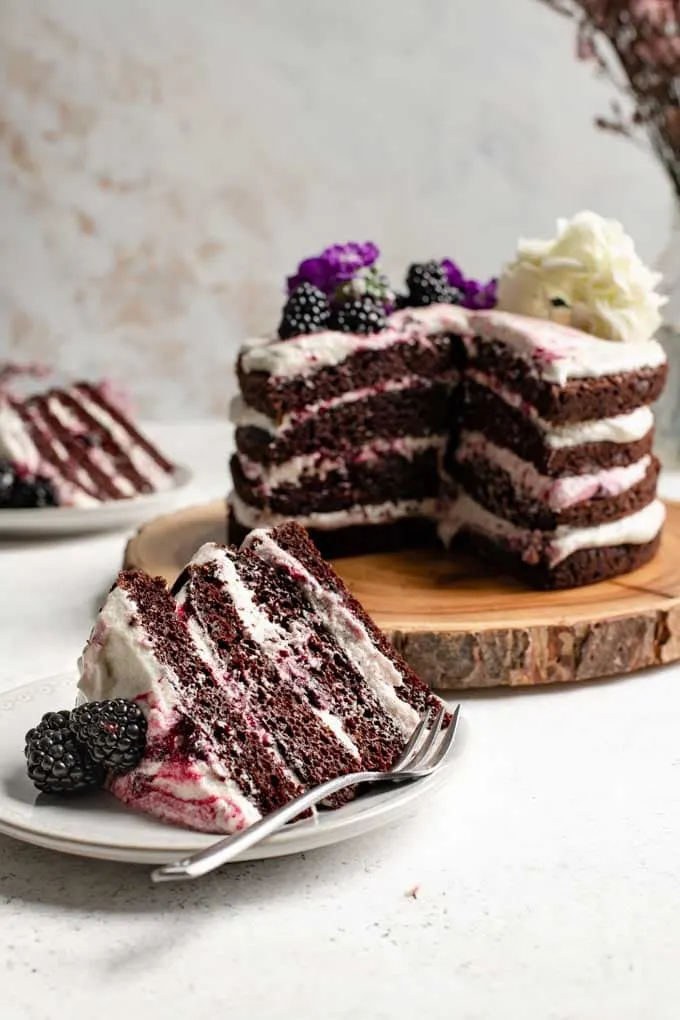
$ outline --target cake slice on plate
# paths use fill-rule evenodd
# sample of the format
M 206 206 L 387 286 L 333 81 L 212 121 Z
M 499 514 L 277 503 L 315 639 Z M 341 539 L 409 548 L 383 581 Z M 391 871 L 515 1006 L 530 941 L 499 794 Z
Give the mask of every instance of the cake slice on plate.
M 110 791 L 126 804 L 170 822 L 208 832 L 235 832 L 323 780 L 361 769 L 389 769 L 405 747 L 422 711 L 439 703 L 369 619 L 298 525 L 290 523 L 272 530 L 254 530 L 238 550 L 208 543 L 197 552 L 170 592 L 163 581 L 137 572 L 122 572 L 103 607 L 81 659 L 80 692 L 89 702 L 123 698 L 142 707 L 148 727 L 144 756 L 130 772 L 109 778 Z
M 0 372 L 0 507 L 20 508 L 54 506 L 88 507 L 105 501 L 118 500 L 170 489 L 174 485 L 175 467 L 139 429 L 105 383 L 76 382 L 64 387 L 52 387 L 22 399 L 8 390 L 4 376 L 18 374 L 11 365 L 5 373 Z
M 467 363 L 458 412 L 459 429 L 449 448 L 445 467 L 456 487 L 440 519 L 440 535 L 447 544 L 456 536 L 462 546 L 514 571 L 539 588 L 565 588 L 591 583 L 632 570 L 647 562 L 657 549 L 665 513 L 656 493 L 659 464 L 653 453 L 653 403 L 662 392 L 667 372 L 666 355 L 657 340 L 617 343 L 596 338 L 556 322 L 494 311 L 471 314 L 469 335 L 465 339 Z

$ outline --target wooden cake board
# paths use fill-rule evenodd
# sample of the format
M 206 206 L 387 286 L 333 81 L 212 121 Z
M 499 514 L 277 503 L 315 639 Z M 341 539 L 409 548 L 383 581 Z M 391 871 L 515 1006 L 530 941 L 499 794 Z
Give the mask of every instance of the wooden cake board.
M 332 564 L 363 606 L 421 677 L 436 688 L 447 690 L 530 685 L 589 680 L 620 674 L 680 659 L 680 505 L 670 505 L 660 552 L 648 566 L 612 581 L 561 592 L 535 592 L 465 556 L 450 556 L 442 550 L 432 549 L 340 559 Z M 206 541 L 225 542 L 226 510 L 223 500 L 191 508 L 148 522 L 128 543 L 124 565 L 138 568 L 172 583 L 199 546 Z

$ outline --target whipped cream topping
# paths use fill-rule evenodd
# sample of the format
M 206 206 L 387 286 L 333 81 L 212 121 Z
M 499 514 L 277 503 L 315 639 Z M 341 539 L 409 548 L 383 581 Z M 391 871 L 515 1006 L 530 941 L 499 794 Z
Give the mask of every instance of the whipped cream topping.
M 519 410 L 539 428 L 544 435 L 545 444 L 553 448 L 566 448 L 588 443 L 611 442 L 621 444 L 636 442 L 645 437 L 653 427 L 654 421 L 653 413 L 651 407 L 640 407 L 625 414 L 567 425 L 554 425 L 541 418 L 535 408 L 493 376 L 474 370 L 469 370 L 468 375 L 472 380 L 490 390 L 507 404 Z
M 461 530 L 479 533 L 520 554 L 527 563 L 536 563 L 545 557 L 550 567 L 554 567 L 573 553 L 583 549 L 613 547 L 626 544 L 644 544 L 653 540 L 661 530 L 665 519 L 665 507 L 661 501 L 655 500 L 639 511 L 618 520 L 590 527 L 577 527 L 561 526 L 551 533 L 523 529 L 491 513 L 463 492 L 443 512 L 439 525 L 439 536 L 447 547 Z
M 470 311 L 460 306 L 446 303 L 440 303 L 424 307 L 402 309 L 392 314 L 389 319 L 389 326 L 400 331 L 409 331 L 413 332 L 422 331 L 429 336 L 449 333 L 461 336 L 466 334 L 470 329 L 469 323 Z
M 280 515 L 245 503 L 236 492 L 231 492 L 228 500 L 238 522 L 244 527 L 252 529 L 271 528 L 292 519 L 302 526 L 322 531 L 329 531 L 339 528 L 365 524 L 383 524 L 410 517 L 422 517 L 431 518 L 435 515 L 438 501 L 434 498 L 388 502 L 377 505 L 361 504 L 342 510 L 326 512 L 313 512 L 302 516 Z
M 592 212 L 586 211 L 576 215 L 572 220 L 560 219 L 557 224 L 557 236 L 550 240 L 520 239 L 515 259 L 503 270 L 498 287 L 498 308 L 544 319 L 567 314 L 573 325 L 605 340 L 632 343 L 648 340 L 661 325 L 660 310 L 667 300 L 658 293 L 661 275 L 648 270 L 636 253 L 633 242 L 618 221 L 605 219 Z M 554 308 L 553 299 L 563 301 L 567 307 Z
M 320 453 L 295 456 L 280 464 L 266 465 L 252 460 L 239 451 L 237 455 L 243 473 L 249 481 L 258 486 L 265 495 L 282 486 L 298 484 L 310 478 L 323 480 L 333 473 L 347 474 L 348 464 L 373 463 L 387 456 L 396 455 L 410 461 L 418 454 L 430 449 L 443 450 L 448 439 L 448 435 L 432 435 L 434 436 L 398 437 L 387 439 L 375 439 L 349 454 L 333 458 Z
M 627 491 L 643 480 L 651 463 L 651 456 L 647 455 L 624 467 L 615 467 L 591 473 L 555 478 L 542 475 L 533 464 L 524 460 L 508 449 L 497 446 L 479 432 L 463 431 L 455 455 L 457 462 L 464 463 L 481 457 L 510 476 L 516 488 L 528 494 L 532 499 L 544 503 L 555 511 L 563 510 L 596 497 L 615 497 Z
M 511 353 L 527 362 L 535 375 L 547 382 L 563 385 L 571 379 L 595 378 L 658 368 L 666 362 L 666 355 L 660 343 L 655 340 L 617 344 L 595 338 L 583 332 L 555 322 L 495 310 L 470 314 L 470 329 L 474 335 L 463 339 L 469 354 L 473 360 L 481 346 L 480 341 L 496 341 L 508 347 Z

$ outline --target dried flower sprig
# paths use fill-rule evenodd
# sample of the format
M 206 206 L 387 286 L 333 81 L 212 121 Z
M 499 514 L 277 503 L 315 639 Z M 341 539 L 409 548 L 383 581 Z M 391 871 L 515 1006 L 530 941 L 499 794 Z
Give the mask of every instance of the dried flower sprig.
M 594 64 L 600 74 L 608 78 L 625 97 L 631 112 L 627 114 L 623 105 L 613 100 L 610 115 L 597 117 L 595 123 L 601 129 L 636 140 L 644 133 L 670 178 L 675 191 L 680 197 L 680 0 L 540 0 L 543 4 L 577 22 L 577 57 Z

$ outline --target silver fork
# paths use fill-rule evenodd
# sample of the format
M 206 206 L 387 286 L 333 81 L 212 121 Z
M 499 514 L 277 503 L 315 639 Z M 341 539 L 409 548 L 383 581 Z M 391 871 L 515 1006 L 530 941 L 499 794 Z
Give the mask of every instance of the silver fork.
M 442 707 L 433 719 L 430 709 L 420 718 L 404 751 L 391 770 L 387 772 L 371 771 L 352 773 L 332 779 L 308 791 L 289 803 L 274 811 L 244 830 L 220 840 L 204 850 L 184 859 L 155 869 L 150 876 L 155 883 L 193 879 L 200 877 L 214 870 L 280 829 L 305 811 L 344 789 L 358 784 L 405 783 L 420 780 L 432 774 L 442 766 L 453 744 L 460 710 L 459 704 L 454 711 L 449 726 L 444 728 L 446 708 Z

